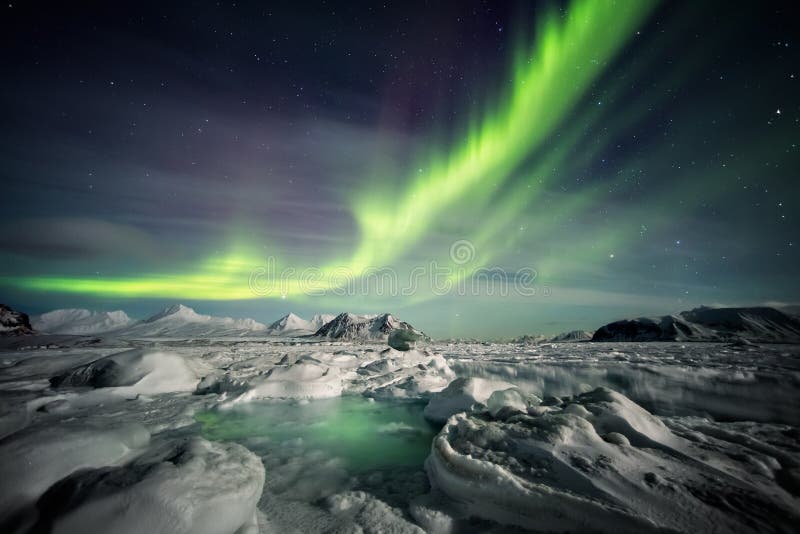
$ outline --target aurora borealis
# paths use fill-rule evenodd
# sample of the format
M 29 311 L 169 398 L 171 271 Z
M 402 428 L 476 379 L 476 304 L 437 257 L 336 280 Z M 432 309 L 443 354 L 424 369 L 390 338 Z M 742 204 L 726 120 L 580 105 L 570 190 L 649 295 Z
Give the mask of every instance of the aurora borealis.
M 35 3 L 5 7 L 3 41 L 10 63 L 1 97 L 9 115 L 4 131 L 2 291 L 17 307 L 37 312 L 57 307 L 146 310 L 179 300 L 205 311 L 268 321 L 290 310 L 300 313 L 390 311 L 438 336 L 500 336 L 593 327 L 609 318 L 682 310 L 702 304 L 798 303 L 796 232 L 798 111 L 796 25 L 790 4 L 728 6 L 724 3 L 577 0 L 563 3 L 313 3 L 303 10 L 234 2 L 170 8 L 155 3 L 56 7 L 44 15 Z M 423 285 L 406 294 L 340 294 L 343 277 L 357 279 L 368 269 L 392 269 L 402 281 L 432 262 L 449 269 L 454 283 L 489 267 L 510 277 L 524 267 L 535 272 L 536 295 L 441 294 Z M 253 291 L 251 280 L 269 259 L 288 274 L 277 291 Z M 451 245 L 469 241 L 475 254 L 464 264 L 452 262 Z M 301 277 L 312 269 L 314 295 Z

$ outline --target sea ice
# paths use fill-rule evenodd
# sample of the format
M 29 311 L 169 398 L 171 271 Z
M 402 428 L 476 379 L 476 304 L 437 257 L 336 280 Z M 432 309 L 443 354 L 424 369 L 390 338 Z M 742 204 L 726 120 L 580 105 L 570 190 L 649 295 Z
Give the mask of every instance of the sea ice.
M 800 519 L 797 496 L 780 482 L 781 472 L 797 465 L 797 451 L 785 450 L 774 456 L 766 455 L 764 450 L 744 448 L 732 456 L 706 443 L 688 440 L 675 434 L 663 422 L 623 396 L 603 387 L 567 400 L 563 408 L 553 408 L 538 415 L 516 414 L 504 420 L 462 413 L 452 416 L 434 442 L 426 464 L 432 485 L 467 510 L 467 514 L 526 529 L 552 531 L 638 532 L 660 530 L 687 532 L 790 532 Z

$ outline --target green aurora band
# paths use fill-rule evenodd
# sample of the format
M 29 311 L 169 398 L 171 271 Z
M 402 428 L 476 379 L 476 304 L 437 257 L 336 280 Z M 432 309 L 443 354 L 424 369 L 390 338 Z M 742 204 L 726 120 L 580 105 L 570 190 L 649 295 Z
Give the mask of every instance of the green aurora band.
M 451 278 L 455 281 L 469 275 L 515 244 L 517 234 L 508 231 L 522 212 L 529 213 L 532 202 L 540 203 L 541 210 L 532 216 L 537 234 L 546 235 L 566 220 L 597 204 L 601 191 L 593 190 L 566 193 L 556 198 L 543 198 L 544 187 L 556 177 L 551 171 L 573 157 L 577 144 L 585 142 L 585 125 L 598 122 L 605 111 L 595 107 L 582 116 L 580 125 L 568 125 L 563 136 L 555 134 L 653 10 L 657 2 L 649 0 L 612 1 L 574 0 L 564 15 L 551 10 L 537 26 L 534 43 L 516 45 L 509 88 L 492 105 L 472 120 L 462 141 L 445 150 L 434 150 L 416 159 L 415 173 L 395 185 L 386 180 L 372 180 L 376 185 L 352 201 L 351 210 L 360 231 L 360 240 L 349 260 L 331 262 L 313 272 L 313 277 L 283 276 L 276 280 L 263 270 L 263 255 L 244 245 L 234 245 L 226 256 L 209 258 L 192 271 L 180 273 L 156 273 L 117 277 L 38 276 L 10 278 L 5 281 L 21 289 L 122 297 L 161 297 L 203 300 L 233 300 L 296 297 L 327 292 L 342 286 L 343 280 L 358 278 L 367 269 L 385 265 L 394 265 L 453 213 L 470 213 L 464 234 L 482 254 Z M 585 236 L 590 248 L 611 248 L 629 236 L 621 231 L 613 235 Z M 602 150 L 602 145 L 595 145 L 570 164 L 573 169 Z M 538 265 L 540 272 L 556 281 L 555 267 L 547 260 Z M 618 128 L 640 116 L 642 110 L 634 105 L 627 118 L 617 120 Z M 254 271 L 266 275 L 255 292 L 251 281 Z M 420 294 L 414 299 L 425 299 L 431 295 Z

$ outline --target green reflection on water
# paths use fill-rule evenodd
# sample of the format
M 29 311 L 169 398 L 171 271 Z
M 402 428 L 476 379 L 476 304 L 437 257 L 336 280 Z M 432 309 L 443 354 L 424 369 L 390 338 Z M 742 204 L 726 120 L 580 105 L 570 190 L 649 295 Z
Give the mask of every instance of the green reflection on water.
M 201 424 L 201 434 L 209 440 L 244 442 L 249 446 L 256 439 L 261 438 L 265 449 L 295 447 L 300 451 L 315 450 L 326 451 L 330 456 L 342 459 L 349 470 L 355 472 L 402 466 L 421 466 L 429 453 L 432 440 L 439 428 L 426 421 L 422 414 L 423 402 L 373 401 L 357 395 L 331 399 L 315 400 L 305 404 L 285 402 L 255 402 L 224 410 L 214 410 L 197 413 L 196 418 Z M 302 441 L 302 446 L 298 447 L 298 439 Z

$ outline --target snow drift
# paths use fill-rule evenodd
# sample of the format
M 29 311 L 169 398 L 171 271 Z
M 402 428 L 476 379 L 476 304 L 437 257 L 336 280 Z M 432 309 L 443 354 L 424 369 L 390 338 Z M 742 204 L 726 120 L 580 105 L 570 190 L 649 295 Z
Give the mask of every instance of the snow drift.
M 85 469 L 119 464 L 137 454 L 149 443 L 150 433 L 140 425 L 97 425 L 85 422 L 72 421 L 37 429 L 24 429 L 13 435 L 13 439 L 6 438 L 0 445 L 0 523 L 0 530 L 5 530 L 3 525 L 30 523 L 35 514 L 29 507 L 54 483 L 72 473 Z
M 691 424 L 680 427 L 680 434 L 622 395 L 603 387 L 585 394 L 522 410 L 513 408 L 496 411 L 497 417 L 461 413 L 451 417 L 434 442 L 426 466 L 432 485 L 460 505 L 464 514 L 537 531 L 641 532 L 646 531 L 709 532 L 790 532 L 800 519 L 796 495 L 798 456 L 796 449 L 785 450 L 742 433 L 722 430 L 723 425 L 701 421 L 720 430 L 709 435 L 693 431 Z
M 264 468 L 259 458 L 242 446 L 231 443 L 212 443 L 197 437 L 185 442 L 174 442 L 155 447 L 125 466 L 80 470 L 59 481 L 40 497 L 37 503 L 40 519 L 33 530 L 50 530 L 55 533 L 111 532 L 118 533 L 163 532 L 192 534 L 257 533 L 256 505 L 261 495 L 265 477 Z
M 196 374 L 187 364 L 185 359 L 179 355 L 146 349 L 133 349 L 104 357 L 87 364 L 73 368 L 64 373 L 51 378 L 50 382 L 53 387 L 78 387 L 109 388 L 115 393 L 126 395 L 144 394 L 149 395 L 182 391 L 191 391 L 196 388 L 198 381 Z

